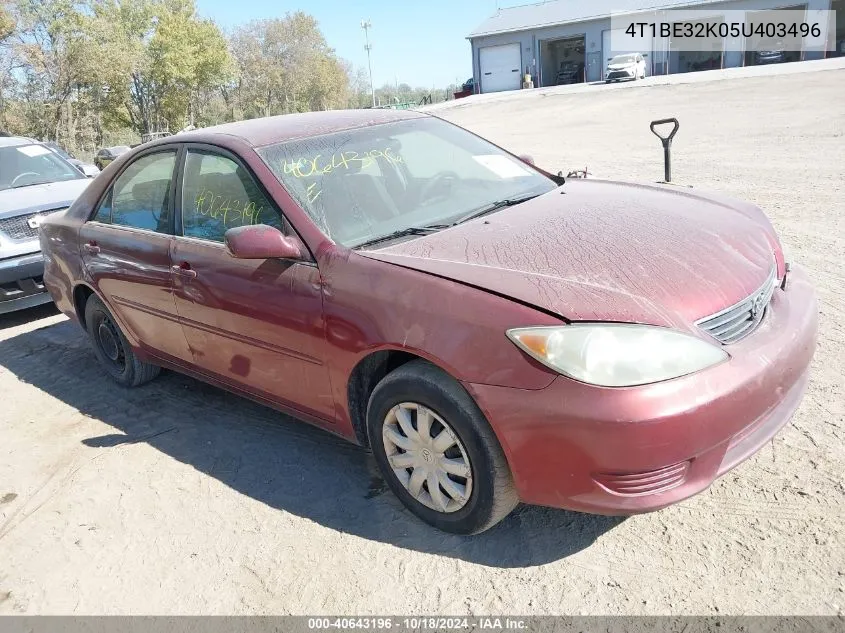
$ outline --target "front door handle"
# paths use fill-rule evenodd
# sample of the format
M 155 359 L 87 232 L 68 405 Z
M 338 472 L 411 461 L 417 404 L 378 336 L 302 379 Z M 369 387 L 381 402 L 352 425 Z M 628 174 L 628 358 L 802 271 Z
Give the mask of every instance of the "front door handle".
M 83 248 L 89 253 L 95 255 L 100 253 L 100 248 L 95 241 L 84 243 Z
M 185 277 L 190 278 L 197 278 L 197 272 L 191 268 L 187 262 L 183 262 L 183 263 L 179 265 L 175 265 L 171 266 L 171 271 L 175 274 Z

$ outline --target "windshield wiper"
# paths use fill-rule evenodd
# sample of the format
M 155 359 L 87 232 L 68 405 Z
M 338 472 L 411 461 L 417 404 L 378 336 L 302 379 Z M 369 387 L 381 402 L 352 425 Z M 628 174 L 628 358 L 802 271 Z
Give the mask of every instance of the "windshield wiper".
M 356 245 L 354 248 L 358 248 L 388 241 L 411 235 L 427 235 L 452 226 L 443 224 L 445 225 L 432 225 L 421 227 L 408 227 L 383 236 L 371 239 Z
M 517 205 L 537 197 L 541 194 L 530 194 L 524 196 L 505 199 L 493 202 L 476 209 L 455 221 L 449 226 L 454 226 L 482 216 L 486 215 L 504 208 Z
M 30 186 L 34 186 L 46 184 L 50 184 L 51 181 L 39 181 L 37 182 L 32 182 L 23 184 L 15 185 L 11 187 L 8 188 L 12 189 L 16 189 Z

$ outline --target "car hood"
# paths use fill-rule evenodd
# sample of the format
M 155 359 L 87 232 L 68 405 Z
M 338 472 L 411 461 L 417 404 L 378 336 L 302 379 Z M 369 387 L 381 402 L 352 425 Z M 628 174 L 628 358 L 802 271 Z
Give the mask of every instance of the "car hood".
M 68 207 L 88 185 L 91 179 L 84 178 L 73 180 L 36 185 L 14 189 L 8 189 L 0 190 L 0 218 L 11 217 L 41 211 L 48 211 Z
M 569 320 L 631 322 L 690 329 L 693 322 L 736 303 L 762 286 L 774 265 L 778 241 L 767 219 L 758 208 L 712 195 L 694 194 L 682 189 L 594 180 L 570 180 L 562 187 L 530 201 L 452 228 L 377 250 L 358 251 L 361 255 L 472 285 L 539 308 Z
M 609 64 L 607 67 L 608 70 L 625 70 L 634 68 L 637 64 L 633 62 L 623 64 Z

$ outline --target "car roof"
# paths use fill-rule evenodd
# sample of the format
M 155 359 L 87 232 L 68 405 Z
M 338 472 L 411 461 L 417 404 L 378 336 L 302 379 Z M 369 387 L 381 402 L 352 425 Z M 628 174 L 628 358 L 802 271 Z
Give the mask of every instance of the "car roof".
M 239 137 L 254 147 L 322 135 L 345 130 L 365 127 L 398 121 L 424 118 L 429 115 L 410 110 L 375 109 L 342 110 L 300 113 L 253 119 L 184 132 L 155 142 L 168 143 L 184 141 L 203 142 L 212 141 L 216 136 L 223 135 Z
M 0 147 L 18 146 L 35 144 L 39 142 L 31 138 L 23 137 L 17 137 L 13 136 L 11 137 L 0 137 Z

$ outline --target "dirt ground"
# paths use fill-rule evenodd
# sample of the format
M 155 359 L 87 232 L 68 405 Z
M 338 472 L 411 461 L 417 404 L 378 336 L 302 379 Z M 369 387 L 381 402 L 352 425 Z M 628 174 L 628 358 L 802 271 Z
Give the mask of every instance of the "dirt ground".
M 562 170 L 585 167 L 604 177 L 650 181 L 662 177 L 662 149 L 647 128 L 650 120 L 675 115 L 682 123 L 674 148 L 675 180 L 750 200 L 767 210 L 798 262 L 810 270 L 821 299 L 820 339 L 808 393 L 792 423 L 756 456 L 691 500 L 657 513 L 620 520 L 538 508 L 522 508 L 492 531 L 471 539 L 444 535 L 415 520 L 381 484 L 364 452 L 295 421 L 171 372 L 138 391 L 118 390 L 97 367 L 82 331 L 47 307 L 0 318 L 0 613 L 234 614 L 833 614 L 843 612 L 845 579 L 845 392 L 845 220 L 843 216 L 845 156 L 845 70 L 838 70 L 696 83 L 551 91 L 490 101 L 476 100 L 437 112 L 515 151 L 532 153 L 539 165 Z

